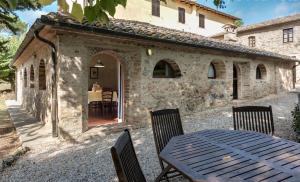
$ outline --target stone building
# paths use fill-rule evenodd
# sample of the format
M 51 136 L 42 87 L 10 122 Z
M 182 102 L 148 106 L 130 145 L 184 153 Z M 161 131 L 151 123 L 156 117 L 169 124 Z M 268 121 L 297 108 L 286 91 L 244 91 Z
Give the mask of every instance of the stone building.
M 300 39 L 300 14 L 297 14 L 289 16 L 270 20 L 259 23 L 246 26 L 239 27 L 234 34 L 235 34 L 236 38 L 235 40 L 238 44 L 274 52 L 285 55 L 297 58 L 298 60 L 300 57 L 300 47 L 299 43 Z M 227 40 L 227 36 L 232 33 L 228 32 L 224 32 L 213 35 L 212 37 L 221 40 Z M 294 71 L 295 82 L 300 83 L 300 67 L 298 65 Z
M 17 100 L 30 112 L 52 129 L 54 136 L 73 137 L 87 130 L 94 117 L 94 108 L 91 101 L 93 85 L 98 82 L 103 87 L 116 87 L 117 97 L 115 101 L 117 122 L 121 122 L 139 126 L 149 123 L 149 110 L 178 107 L 183 115 L 188 115 L 211 108 L 233 103 L 233 99 L 254 99 L 290 90 L 293 84 L 292 75 L 292 68 L 296 60 L 284 55 L 220 41 L 194 34 L 135 21 L 114 19 L 107 25 L 80 23 L 58 13 L 52 13 L 38 19 L 30 29 L 17 52 L 12 64 L 16 69 Z M 94 68 L 98 63 L 103 68 Z

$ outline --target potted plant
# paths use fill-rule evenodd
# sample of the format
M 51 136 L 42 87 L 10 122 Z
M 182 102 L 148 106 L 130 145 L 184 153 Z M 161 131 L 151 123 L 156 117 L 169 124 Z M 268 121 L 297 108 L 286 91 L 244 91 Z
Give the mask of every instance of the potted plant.
M 299 137 L 300 135 L 300 111 L 299 104 L 296 104 L 295 108 L 294 109 L 291 113 L 292 113 L 293 120 L 292 121 L 292 126 L 293 130 L 297 133 L 297 137 Z

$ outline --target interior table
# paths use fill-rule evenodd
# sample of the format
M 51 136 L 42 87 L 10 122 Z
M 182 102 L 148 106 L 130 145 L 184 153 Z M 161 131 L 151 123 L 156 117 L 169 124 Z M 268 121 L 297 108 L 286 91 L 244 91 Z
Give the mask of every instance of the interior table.
M 167 166 L 156 179 L 155 181 L 159 181 L 164 175 L 168 171 L 172 168 L 174 168 L 190 181 L 220 182 L 261 181 L 276 182 L 287 181 L 300 182 L 300 144 L 287 140 L 255 132 L 247 131 L 225 130 L 205 130 L 197 132 L 183 135 L 172 138 L 165 148 L 162 151 L 159 156 L 167 165 Z

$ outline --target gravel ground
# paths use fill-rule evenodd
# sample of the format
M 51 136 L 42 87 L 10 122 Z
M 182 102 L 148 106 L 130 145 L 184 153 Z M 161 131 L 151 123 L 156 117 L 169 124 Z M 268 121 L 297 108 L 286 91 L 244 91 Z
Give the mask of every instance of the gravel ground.
M 95 181 L 108 182 L 117 180 L 110 154 L 110 148 L 114 143 L 120 133 L 116 133 L 105 136 L 99 136 L 96 129 L 93 131 L 89 131 L 84 135 L 89 135 L 88 137 L 83 135 L 84 141 L 79 144 L 72 144 L 59 142 L 49 143 L 49 145 L 37 146 L 24 156 L 13 166 L 7 169 L 0 174 L 0 181 L 61 181 Z M 132 135 L 138 157 L 144 173 L 148 181 L 153 181 L 155 177 L 159 174 L 160 169 L 156 154 L 151 128 L 143 128 L 132 131 Z M 272 96 L 259 100 L 250 104 L 257 105 L 272 105 L 273 109 L 275 124 L 276 135 L 283 138 L 294 139 L 293 133 L 290 128 L 290 112 L 294 106 L 297 97 L 292 94 L 278 97 Z M 228 129 L 232 127 L 231 106 L 207 111 L 208 112 L 198 113 L 192 116 L 183 118 L 183 125 L 185 133 L 211 128 L 226 128 Z M 237 105 L 244 105 L 242 102 Z M 177 181 L 183 181 L 180 179 Z

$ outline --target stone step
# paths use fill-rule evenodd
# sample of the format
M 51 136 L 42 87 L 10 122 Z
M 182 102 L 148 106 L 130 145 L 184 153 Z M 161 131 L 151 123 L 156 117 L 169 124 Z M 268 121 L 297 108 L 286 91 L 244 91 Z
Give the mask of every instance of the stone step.
M 22 146 L 22 143 L 19 138 L 14 129 L 12 132 L 4 134 L 1 135 L 0 146 L 0 159 L 2 159 L 6 156 L 10 155 L 15 152 L 18 148 Z
M 15 128 L 16 127 L 10 126 L 8 127 L 0 127 L 0 135 L 3 135 L 16 131 Z

